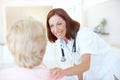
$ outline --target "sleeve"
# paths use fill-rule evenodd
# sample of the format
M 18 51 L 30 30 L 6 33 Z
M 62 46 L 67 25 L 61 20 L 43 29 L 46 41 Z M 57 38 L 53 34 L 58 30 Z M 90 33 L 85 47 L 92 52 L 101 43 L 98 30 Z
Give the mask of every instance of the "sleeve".
M 80 30 L 80 33 L 79 31 L 77 38 L 78 36 L 78 42 L 77 40 L 80 50 L 80 55 L 82 55 L 86 53 L 95 54 L 96 54 L 98 50 L 98 45 L 97 47 L 98 42 L 97 44 L 97 39 L 96 35 L 93 31 L 89 29 L 84 29 L 86 30 Z

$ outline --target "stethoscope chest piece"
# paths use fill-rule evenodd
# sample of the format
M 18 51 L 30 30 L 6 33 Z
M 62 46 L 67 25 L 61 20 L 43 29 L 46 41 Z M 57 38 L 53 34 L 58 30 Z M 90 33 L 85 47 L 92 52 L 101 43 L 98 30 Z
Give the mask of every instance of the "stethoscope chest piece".
M 61 62 L 65 62 L 66 60 L 64 51 L 62 45 L 60 45 L 61 47 L 62 57 L 61 58 Z M 75 37 L 72 49 L 72 52 L 76 52 L 76 39 Z
M 61 59 L 61 62 L 65 62 L 66 60 L 65 56 L 64 58 L 63 56 Z

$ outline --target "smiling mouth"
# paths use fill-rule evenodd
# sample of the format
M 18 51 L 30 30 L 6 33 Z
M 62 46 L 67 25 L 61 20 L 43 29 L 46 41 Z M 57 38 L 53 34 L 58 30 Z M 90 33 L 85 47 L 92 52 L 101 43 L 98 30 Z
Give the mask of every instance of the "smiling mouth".
M 55 35 L 60 36 L 61 36 L 62 33 L 58 33 Z

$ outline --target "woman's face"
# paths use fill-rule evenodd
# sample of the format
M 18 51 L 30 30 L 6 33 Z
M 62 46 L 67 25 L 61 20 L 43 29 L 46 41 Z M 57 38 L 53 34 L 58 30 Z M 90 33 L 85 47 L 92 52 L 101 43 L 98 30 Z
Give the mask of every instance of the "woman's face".
M 66 24 L 65 20 L 60 17 L 61 16 L 56 15 L 52 16 L 49 20 L 49 23 L 51 31 L 53 35 L 60 39 L 64 39 L 66 34 Z

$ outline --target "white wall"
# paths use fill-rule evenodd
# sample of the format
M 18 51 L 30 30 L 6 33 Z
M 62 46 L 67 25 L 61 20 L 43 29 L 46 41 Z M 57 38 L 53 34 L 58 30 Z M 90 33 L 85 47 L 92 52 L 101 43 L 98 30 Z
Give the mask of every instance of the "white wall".
M 4 34 L 5 28 L 5 19 L 4 15 L 5 17 L 5 12 L 3 7 L 3 3 L 1 1 L 0 3 L 0 43 L 4 43 L 4 41 L 5 37 L 4 39 L 5 32 Z
M 5 43 L 5 34 L 7 26 L 6 23 L 6 7 L 17 7 L 22 6 L 27 7 L 46 6 L 51 6 L 51 4 L 54 8 L 59 7 L 64 8 L 69 14 L 72 18 L 81 22 L 81 7 L 80 9 L 81 5 L 79 4 L 80 2 L 80 0 L 71 0 L 73 1 L 65 0 L 2 0 L 2 1 L 0 0 L 0 43 Z M 13 59 L 6 45 L 2 46 L 0 44 L 0 67 L 7 64 L 8 67 L 8 64 L 12 64 L 13 63 Z M 46 64 L 50 67 L 54 66 L 55 65 L 50 63 L 54 61 L 54 49 L 55 49 L 54 45 L 52 46 L 48 46 L 52 43 L 49 43 L 47 48 L 48 48 L 47 52 L 46 52 L 47 54 L 45 56 L 44 62 L 49 64 Z M 12 18 L 10 14 L 9 17 L 10 15 L 9 19 L 11 19 Z M 17 19 L 16 17 L 13 18 Z
M 99 24 L 101 19 L 104 18 L 108 19 L 107 20 L 107 25 L 105 27 L 106 32 L 110 33 L 108 34 L 110 35 L 106 35 L 102 36 L 107 42 L 116 47 L 120 49 L 120 38 L 119 34 L 120 36 L 120 30 L 119 32 L 120 28 L 120 0 L 110 0 L 106 1 L 96 5 L 88 7 L 86 10 L 86 14 L 87 13 L 85 16 L 87 17 L 86 22 L 86 26 L 92 27 L 93 28 Z
M 98 0 L 97 1 L 95 4 L 95 2 L 96 0 L 85 0 L 87 4 L 83 4 L 84 2 L 81 3 L 81 0 L 71 0 L 73 1 L 65 0 L 2 0 L 4 1 L 0 1 L 0 43 L 4 43 L 5 41 L 5 37 L 4 39 L 6 27 L 5 20 L 6 19 L 5 14 L 5 7 L 8 6 L 32 6 L 53 5 L 53 7 L 59 7 L 63 8 L 69 13 L 71 17 L 80 22 L 82 25 L 87 26 L 93 28 L 97 25 L 98 25 L 100 21 L 102 18 L 106 18 L 108 22 L 107 26 L 106 27 L 106 31 L 110 33 L 110 35 L 106 36 L 102 36 L 102 38 L 103 38 L 111 44 L 111 45 L 118 46 L 119 50 L 120 48 L 120 36 L 119 38 L 120 32 L 119 33 L 120 27 L 120 10 L 119 12 L 120 4 L 120 0 L 100 0 L 100 5 Z M 1 47 L 0 45 L 0 63 L 3 59 L 4 61 L 4 63 L 12 63 L 13 61 L 7 48 L 5 47 L 7 46 Z M 48 45 L 48 50 L 46 56 L 45 54 L 46 59 L 44 61 L 46 64 L 47 62 L 50 67 L 54 66 L 54 64 L 49 63 L 53 61 L 54 61 L 54 48 L 55 50 L 54 44 L 52 47 L 50 42 Z M 92 1 L 94 2 L 94 4 L 89 2 L 93 2 Z M 83 9 L 85 10 L 82 10 Z M 83 11 L 85 12 L 82 12 Z M 5 57 L 2 57 L 3 56 Z
M 81 15 L 81 9 L 78 9 L 79 8 L 80 8 L 79 4 L 81 0 L 74 0 L 76 1 L 72 0 L 73 1 L 65 0 L 0 0 L 0 43 L 4 43 L 5 41 L 5 37 L 6 23 L 6 11 L 5 13 L 6 7 L 20 7 L 18 6 L 31 7 L 29 6 L 33 7 L 36 6 L 34 7 L 41 6 L 52 6 L 56 8 L 56 7 L 60 7 L 65 9 L 70 15 L 71 17 L 78 20 L 79 22 L 81 20 L 80 17 L 77 17 Z M 76 13 L 79 12 L 79 13 L 77 16 Z M 66 5 L 67 3 L 67 7 Z M 76 7 L 77 9 L 75 9 Z

